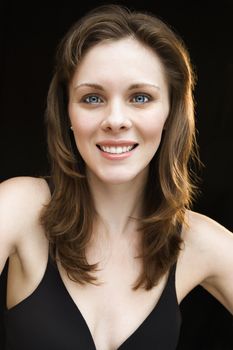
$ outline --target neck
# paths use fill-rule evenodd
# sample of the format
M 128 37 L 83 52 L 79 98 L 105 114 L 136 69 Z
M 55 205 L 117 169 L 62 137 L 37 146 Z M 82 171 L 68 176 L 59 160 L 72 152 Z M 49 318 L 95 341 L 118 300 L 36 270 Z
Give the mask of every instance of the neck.
M 92 174 L 88 174 L 88 181 L 91 193 L 93 197 L 94 203 L 98 216 L 96 220 L 96 225 L 95 230 L 102 232 L 104 232 L 107 237 L 111 239 L 118 239 L 136 231 L 137 225 L 137 220 L 142 214 L 143 197 L 146 178 L 147 180 L 147 174 L 146 172 L 131 180 L 130 182 L 118 184 L 103 183 L 102 181 Z

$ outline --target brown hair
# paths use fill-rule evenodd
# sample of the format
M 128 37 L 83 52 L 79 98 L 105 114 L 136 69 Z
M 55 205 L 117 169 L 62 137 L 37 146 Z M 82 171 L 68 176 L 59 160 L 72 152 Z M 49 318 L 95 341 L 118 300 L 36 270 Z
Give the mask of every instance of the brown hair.
M 190 159 L 198 158 L 195 134 L 193 97 L 194 77 L 188 53 L 181 39 L 161 20 L 151 13 L 134 11 L 119 5 L 102 5 L 89 12 L 76 23 L 71 28 L 63 38 L 57 50 L 55 70 L 48 94 L 46 118 L 48 148 L 51 164 L 51 179 L 54 185 L 54 190 L 50 201 L 42 213 L 41 220 L 50 244 L 50 253 L 54 259 L 58 258 L 72 280 L 82 283 L 91 283 L 96 284 L 97 278 L 92 274 L 98 268 L 98 263 L 89 265 L 86 258 L 85 252 L 92 235 L 93 220 L 96 213 L 85 175 L 85 164 L 78 151 L 69 128 L 70 123 L 67 111 L 68 97 L 68 86 L 79 63 L 88 49 L 105 40 L 118 40 L 129 36 L 150 48 L 157 54 L 163 64 L 169 88 L 170 100 L 170 111 L 166 123 L 166 129 L 163 135 L 159 148 L 151 161 L 148 179 L 144 194 L 144 216 L 138 220 L 138 229 L 141 233 L 141 254 L 137 257 L 142 259 L 143 267 L 142 271 L 134 285 L 133 290 L 142 287 L 148 290 L 154 286 L 172 265 L 176 262 L 182 242 L 180 235 L 180 230 L 185 218 L 185 210 L 190 207 L 196 188 L 191 180 Z

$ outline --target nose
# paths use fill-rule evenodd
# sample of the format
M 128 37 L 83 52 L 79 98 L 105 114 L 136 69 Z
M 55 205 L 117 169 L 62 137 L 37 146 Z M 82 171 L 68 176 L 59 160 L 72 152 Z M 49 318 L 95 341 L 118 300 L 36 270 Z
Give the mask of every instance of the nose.
M 129 110 L 127 114 L 127 111 L 125 107 L 124 109 L 123 103 L 119 102 L 112 103 L 106 111 L 106 115 L 103 120 L 101 126 L 104 131 L 111 131 L 116 133 L 120 131 L 127 130 L 133 125 L 129 116 Z

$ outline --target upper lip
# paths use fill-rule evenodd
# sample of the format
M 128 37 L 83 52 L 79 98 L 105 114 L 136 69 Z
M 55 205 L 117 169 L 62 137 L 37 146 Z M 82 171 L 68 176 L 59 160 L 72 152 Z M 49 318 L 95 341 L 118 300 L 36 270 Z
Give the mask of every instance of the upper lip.
M 104 140 L 96 143 L 98 144 L 96 145 L 103 146 L 108 146 L 112 147 L 111 146 L 115 147 L 120 146 L 129 146 L 133 145 L 138 144 L 137 142 L 130 140 Z

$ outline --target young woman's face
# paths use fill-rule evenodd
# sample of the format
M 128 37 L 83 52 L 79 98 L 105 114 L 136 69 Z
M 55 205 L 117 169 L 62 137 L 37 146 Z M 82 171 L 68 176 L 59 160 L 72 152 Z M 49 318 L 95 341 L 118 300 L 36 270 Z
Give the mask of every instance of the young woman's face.
M 128 182 L 138 177 L 145 178 L 148 171 L 149 164 L 159 146 L 164 125 L 169 112 L 169 104 L 168 87 L 161 62 L 154 52 L 137 41 L 131 38 L 127 38 L 117 41 L 106 42 L 97 45 L 90 49 L 84 57 L 74 75 L 69 87 L 69 98 L 68 111 L 77 147 L 85 162 L 88 175 L 106 183 L 117 184 Z

